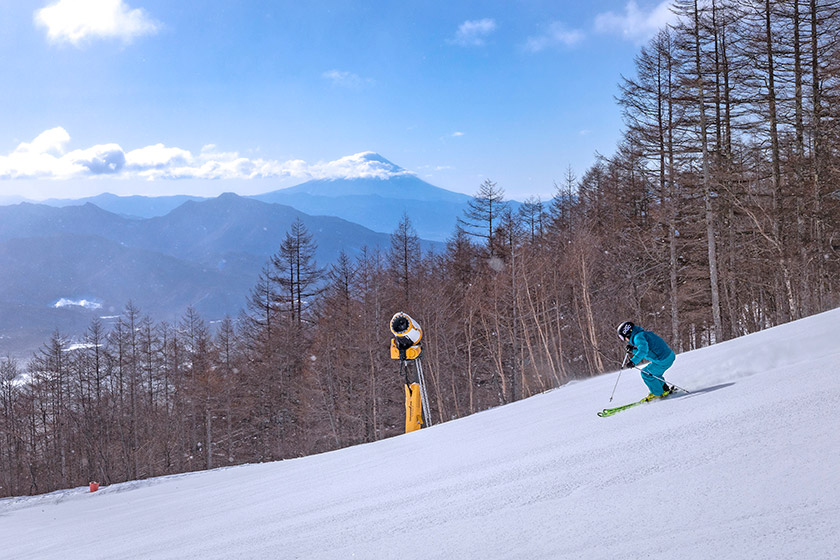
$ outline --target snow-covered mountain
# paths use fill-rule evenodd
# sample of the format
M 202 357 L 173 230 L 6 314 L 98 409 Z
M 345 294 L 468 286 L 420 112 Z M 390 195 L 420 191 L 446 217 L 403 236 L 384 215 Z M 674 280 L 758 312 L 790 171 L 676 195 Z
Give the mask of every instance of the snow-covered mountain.
M 693 393 L 638 407 L 603 419 L 594 413 L 607 405 L 617 374 L 576 382 L 542 395 L 403 436 L 311 457 L 119 484 L 90 493 L 83 487 L 40 496 L 0 500 L 0 540 L 4 557 L 19 559 L 114 558 L 201 560 L 238 558 L 373 559 L 600 559 L 633 558 L 698 560 L 719 559 L 833 559 L 840 553 L 840 432 L 837 428 L 837 407 L 840 400 L 840 309 L 679 356 L 667 378 Z M 614 401 L 636 400 L 646 393 L 636 371 L 623 372 Z
M 408 215 L 420 238 L 438 241 L 443 241 L 454 233 L 458 217 L 462 216 L 471 196 L 435 187 L 376 153 L 365 152 L 337 160 L 344 163 L 350 171 L 330 178 L 315 179 L 302 184 L 251 197 L 261 201 L 286 204 L 311 214 L 336 216 L 361 225 L 378 232 L 391 233 L 396 229 L 403 215 Z M 340 170 L 331 170 L 335 175 Z
M 423 193 L 436 194 L 430 189 L 438 189 L 413 176 L 403 176 L 385 180 L 373 179 L 344 179 L 311 181 L 298 186 L 251 197 L 261 201 L 285 204 L 310 214 L 335 216 L 364 226 L 374 231 L 390 234 L 395 231 L 403 216 L 407 215 L 420 238 L 436 241 L 444 241 L 454 233 L 458 218 L 462 216 L 470 197 L 449 191 L 443 191 L 446 195 L 439 198 L 409 198 Z
M 285 194 L 305 194 L 330 198 L 349 196 L 378 196 L 384 198 L 419 201 L 438 201 L 463 203 L 469 200 L 470 196 L 440 188 L 430 184 L 374 152 L 364 152 L 348 158 L 353 161 L 352 168 L 357 171 L 342 176 L 316 179 L 291 187 L 256 196 L 259 199 L 268 199 Z M 359 172 L 358 169 L 368 169 L 368 172 Z

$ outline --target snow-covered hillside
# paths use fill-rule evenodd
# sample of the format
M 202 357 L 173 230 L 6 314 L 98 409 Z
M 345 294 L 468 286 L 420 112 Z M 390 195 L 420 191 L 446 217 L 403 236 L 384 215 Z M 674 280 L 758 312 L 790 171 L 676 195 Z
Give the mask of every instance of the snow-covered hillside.
M 0 501 L 0 557 L 19 559 L 213 559 L 251 558 L 306 559 L 502 559 L 615 558 L 710 559 L 779 558 L 828 559 L 840 556 L 840 309 L 680 356 L 668 377 L 694 393 L 600 418 L 594 413 L 607 405 L 616 374 L 576 383 L 517 403 L 385 441 L 301 459 L 119 484 L 89 494 L 86 488 Z M 629 402 L 646 394 L 637 372 L 623 372 L 614 403 Z

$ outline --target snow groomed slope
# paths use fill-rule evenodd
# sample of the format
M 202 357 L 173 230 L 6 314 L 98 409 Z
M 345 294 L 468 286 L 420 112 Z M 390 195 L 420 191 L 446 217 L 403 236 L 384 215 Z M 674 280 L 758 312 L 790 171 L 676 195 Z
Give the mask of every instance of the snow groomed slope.
M 828 559 L 840 557 L 840 309 L 680 356 L 667 377 L 695 393 L 634 408 L 605 419 L 594 414 L 606 406 L 616 374 L 574 383 L 533 398 L 392 439 L 307 458 L 114 485 L 91 494 L 84 487 L 41 496 L 0 500 L 0 557 L 20 559 L 132 558 L 141 559 L 291 558 L 312 559 L 550 559 L 564 558 L 759 559 L 779 558 Z M 623 373 L 614 402 L 629 402 L 646 394 L 638 373 Z

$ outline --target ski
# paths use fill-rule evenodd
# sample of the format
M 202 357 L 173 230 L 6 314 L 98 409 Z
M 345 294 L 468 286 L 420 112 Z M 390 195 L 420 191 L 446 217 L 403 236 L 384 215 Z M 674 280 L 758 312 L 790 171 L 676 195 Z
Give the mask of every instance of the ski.
M 600 417 L 608 417 L 620 412 L 639 405 L 666 399 L 672 396 L 679 394 L 684 391 L 674 390 L 667 395 L 655 399 L 649 400 L 645 399 L 620 406 L 612 408 L 606 408 L 596 414 Z
M 649 402 L 650 401 L 642 400 L 638 401 L 624 405 L 612 408 L 606 408 L 596 414 L 600 417 L 606 417 L 611 416 L 621 411 Z

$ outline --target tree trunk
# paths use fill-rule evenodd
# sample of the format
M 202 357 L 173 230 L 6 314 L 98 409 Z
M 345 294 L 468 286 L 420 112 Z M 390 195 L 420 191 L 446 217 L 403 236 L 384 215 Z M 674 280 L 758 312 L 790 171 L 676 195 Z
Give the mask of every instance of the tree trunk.
M 702 179 L 704 202 L 709 275 L 711 294 L 711 307 L 714 331 L 714 342 L 722 342 L 723 334 L 720 303 L 715 224 L 715 217 L 713 207 L 710 164 L 709 159 L 707 121 L 706 120 L 705 95 L 700 53 L 700 16 L 697 0 L 694 0 L 694 21 L 695 25 L 694 36 L 695 59 L 701 144 L 702 154 Z

